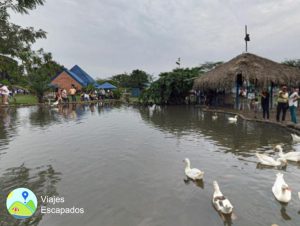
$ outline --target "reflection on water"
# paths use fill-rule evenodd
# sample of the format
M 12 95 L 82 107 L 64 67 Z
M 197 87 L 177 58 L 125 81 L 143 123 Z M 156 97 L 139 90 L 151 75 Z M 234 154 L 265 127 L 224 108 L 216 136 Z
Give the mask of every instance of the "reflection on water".
M 260 148 L 264 150 L 273 148 L 272 144 L 277 144 L 281 142 L 290 143 L 290 138 L 286 131 L 280 127 L 259 123 L 255 123 L 243 120 L 239 118 L 237 123 L 230 123 L 228 120 L 229 115 L 222 113 L 218 113 L 218 117 L 216 120 L 212 120 L 213 112 L 203 112 L 201 109 L 192 107 L 168 107 L 164 107 L 159 110 L 153 110 L 152 112 L 147 108 L 140 108 L 140 112 L 143 119 L 158 128 L 171 133 L 178 137 L 181 137 L 196 133 L 200 136 L 210 139 L 216 142 L 216 144 L 226 148 L 225 153 L 228 152 L 245 157 L 252 156 L 252 152 Z
M 66 206 L 79 206 L 87 210 L 83 216 L 41 216 L 38 212 L 32 222 L 23 224 L 45 226 L 61 225 L 88 226 L 155 226 L 210 225 L 266 226 L 275 223 L 288 226 L 298 226 L 300 219 L 300 202 L 296 196 L 296 191 L 300 191 L 300 163 L 288 163 L 286 169 L 259 167 L 254 152 L 264 152 L 274 157 L 279 156 L 273 149 L 274 144 L 284 143 L 284 150 L 289 150 L 293 148 L 290 135 L 286 130 L 275 126 L 244 121 L 239 118 L 237 122 L 232 124 L 228 122 L 229 115 L 218 113 L 218 118 L 213 121 L 212 114 L 193 107 L 140 107 L 136 108 L 123 106 L 95 104 L 77 105 L 70 104 L 56 107 L 34 107 L 14 109 L 0 109 L 0 184 L 1 192 L 0 209 L 5 209 L 5 198 L 9 191 L 18 186 L 28 187 L 35 192 L 37 196 L 58 194 L 66 198 Z M 213 180 L 218 181 L 224 194 L 228 197 L 234 206 L 237 218 L 232 220 L 219 216 L 212 206 Z M 278 171 L 284 172 L 286 181 L 293 190 L 292 200 L 287 206 L 283 206 L 274 199 L 271 189 Z M 194 166 L 205 171 L 204 181 L 195 182 L 185 179 L 183 161 L 186 157 L 190 158 Z M 19 225 L 0 210 L 0 225 Z
M 22 225 L 38 225 L 41 220 L 43 216 L 41 213 L 39 208 L 37 208 L 37 212 L 31 218 L 24 220 L 18 220 L 9 215 L 6 209 L 6 198 L 9 193 L 13 190 L 17 188 L 23 187 L 28 188 L 34 192 L 38 199 L 40 204 L 39 196 L 43 195 L 47 195 L 51 196 L 54 195 L 58 195 L 56 190 L 56 186 L 57 182 L 59 182 L 61 174 L 55 171 L 52 166 L 40 167 L 33 169 L 28 168 L 23 165 L 22 166 L 7 169 L 0 178 L 0 213 L 1 225 L 13 226 Z
M 284 220 L 288 221 L 292 219 L 288 214 L 286 208 L 287 204 L 279 203 L 281 204 L 281 208 L 280 211 L 281 215 Z
M 204 181 L 202 180 L 195 180 L 197 181 L 191 180 L 191 179 L 187 177 L 188 178 L 186 178 L 183 180 L 186 185 L 190 185 L 188 184 L 192 183 L 194 184 L 200 188 L 204 189 Z

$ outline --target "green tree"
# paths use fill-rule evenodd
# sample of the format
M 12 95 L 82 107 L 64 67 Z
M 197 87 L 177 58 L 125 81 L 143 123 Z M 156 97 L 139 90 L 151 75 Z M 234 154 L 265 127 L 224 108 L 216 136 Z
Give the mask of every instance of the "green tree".
M 130 75 L 129 82 L 129 86 L 132 88 L 138 88 L 142 89 L 147 86 L 147 85 L 152 79 L 152 77 L 144 71 L 140 70 L 136 69 L 138 70 L 133 70 L 131 74 Z
M 291 60 L 286 60 L 281 63 L 287 65 L 289 66 L 296 67 L 300 69 L 300 59 L 289 59 Z
M 112 84 L 118 87 L 127 87 L 125 88 L 129 87 L 129 82 L 130 76 L 128 74 L 124 73 L 122 74 L 120 74 L 112 76 L 110 80 L 111 80 Z
M 192 88 L 194 80 L 199 77 L 199 76 L 221 64 L 223 62 L 219 62 L 213 63 L 214 62 L 210 62 L 202 64 L 198 67 L 191 68 L 181 68 L 175 69 L 171 72 L 164 72 L 159 75 L 159 79 L 152 83 L 150 87 L 142 93 L 140 99 L 143 103 L 147 104 L 151 103 L 162 104 L 180 104 L 184 103 L 185 99 L 189 92 Z
M 184 69 L 176 69 L 171 72 L 164 72 L 159 75 L 159 79 L 151 84 L 150 88 L 143 92 L 141 98 L 142 102 L 147 103 L 153 102 L 159 104 L 180 104 L 184 103 L 185 97 L 187 96 L 193 85 L 193 80 L 200 72 L 200 68 L 194 68 L 190 69 L 186 68 Z
M 39 103 L 41 103 L 44 101 L 43 99 L 45 92 L 49 90 L 50 88 L 49 83 L 50 85 L 51 77 L 59 72 L 64 68 L 52 59 L 52 57 L 51 53 L 45 53 L 42 48 L 40 50 L 36 52 L 32 52 L 30 57 L 27 58 L 26 66 L 26 70 L 28 73 L 28 85 L 31 91 L 34 92 L 38 99 Z
M 46 38 L 46 33 L 42 30 L 35 30 L 31 27 L 23 28 L 9 21 L 9 13 L 11 10 L 18 13 L 24 14 L 28 14 L 30 10 L 35 9 L 38 5 L 42 5 L 44 2 L 44 0 L 1 0 L 0 7 L 0 55 L 5 56 L 12 57 L 16 57 L 22 60 L 20 55 L 31 50 L 31 46 L 37 39 L 42 38 Z
M 4 56 L 0 56 L 0 81 L 6 80 L 8 83 L 13 84 L 24 84 L 26 80 L 23 75 L 23 72 L 21 67 L 19 67 L 18 62 L 14 60 L 11 58 Z

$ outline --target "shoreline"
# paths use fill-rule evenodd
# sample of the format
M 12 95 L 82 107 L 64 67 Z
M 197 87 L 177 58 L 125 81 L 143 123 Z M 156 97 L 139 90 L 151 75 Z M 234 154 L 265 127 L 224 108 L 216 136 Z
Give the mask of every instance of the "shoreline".
M 251 117 L 251 114 L 253 114 L 253 112 L 240 110 L 240 111 L 234 109 L 224 108 L 210 108 L 206 106 L 196 105 L 194 106 L 197 108 L 201 108 L 203 111 L 208 112 L 224 113 L 233 115 L 237 115 L 241 118 L 246 121 L 252 121 L 260 123 L 265 123 L 267 124 L 279 126 L 290 131 L 291 132 L 300 135 L 300 123 L 297 124 L 291 123 L 289 117 L 285 117 L 287 118 L 285 122 L 283 123 L 278 122 L 272 119 L 271 119 L 275 112 L 270 110 L 270 120 L 265 120 L 261 118 L 257 118 Z M 289 112 L 287 111 L 286 115 L 289 116 Z M 258 112 L 258 114 L 262 115 L 262 112 Z
M 199 108 L 204 111 L 207 112 L 225 113 L 226 114 L 237 115 L 244 120 L 248 121 L 252 121 L 260 123 L 265 123 L 267 124 L 279 126 L 293 133 L 300 135 L 300 123 L 296 124 L 290 122 L 288 110 L 286 116 L 287 120 L 283 123 L 277 122 L 276 120 L 272 119 L 272 115 L 274 119 L 274 113 L 275 115 L 274 109 L 270 109 L 270 120 L 265 120 L 261 118 L 255 117 L 253 112 L 249 111 L 232 109 L 230 108 L 217 108 L 215 107 L 211 108 L 207 106 L 199 105 L 192 105 L 196 108 Z M 125 104 L 131 106 L 142 106 L 141 104 L 134 101 L 127 102 L 123 100 L 109 99 L 110 100 L 105 100 L 101 101 L 97 100 L 93 101 L 77 102 L 59 103 L 61 104 L 54 106 L 48 103 L 22 104 L 14 104 L 4 105 L 0 104 L 0 108 L 13 108 L 30 107 L 37 106 L 46 107 L 50 107 L 63 106 L 69 104 L 94 104 L 102 102 L 104 104 Z M 263 113 L 258 111 L 257 115 L 261 115 Z M 299 116 L 300 118 L 300 113 Z

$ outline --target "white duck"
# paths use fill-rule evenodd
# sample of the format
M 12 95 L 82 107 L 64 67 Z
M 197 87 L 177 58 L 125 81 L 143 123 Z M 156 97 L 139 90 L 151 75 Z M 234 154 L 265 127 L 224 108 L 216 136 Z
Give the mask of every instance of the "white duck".
M 262 165 L 273 166 L 285 166 L 287 164 L 287 160 L 286 160 L 283 158 L 279 158 L 276 160 L 275 160 L 271 157 L 267 155 L 263 154 L 256 153 L 256 155 L 259 161 Z
M 291 199 L 291 190 L 284 180 L 283 175 L 282 173 L 277 173 L 276 175 L 276 179 L 274 184 L 272 188 L 272 191 L 274 195 L 277 200 L 284 203 L 288 203 Z
M 295 143 L 299 143 L 300 141 L 300 136 L 299 136 L 295 134 L 291 134 L 293 142 Z
M 231 214 L 233 210 L 233 207 L 229 200 L 224 196 L 220 190 L 219 186 L 216 180 L 215 182 L 214 180 L 213 185 L 214 189 L 213 198 L 213 204 L 217 211 L 219 211 L 224 214 Z
M 152 104 L 154 105 L 149 106 L 149 110 L 152 111 L 154 111 L 156 107 L 156 104 Z
M 199 180 L 203 179 L 204 174 L 205 173 L 200 170 L 196 168 L 191 168 L 190 165 L 190 160 L 187 158 L 185 158 L 184 161 L 186 165 L 185 168 L 185 173 L 187 177 L 193 180 Z
M 237 122 L 237 120 L 238 116 L 236 114 L 234 117 L 230 117 L 228 118 L 229 122 Z
M 290 161 L 294 161 L 296 162 L 300 161 L 300 152 L 298 152 L 292 151 L 287 153 L 283 153 L 283 149 L 282 149 L 281 145 L 277 145 L 274 147 L 276 148 L 274 149 L 279 151 L 279 157 Z
M 53 102 L 51 106 L 57 106 L 59 103 L 59 101 L 55 101 L 54 104 Z
M 212 117 L 212 120 L 217 120 L 218 117 L 216 113 L 214 113 Z

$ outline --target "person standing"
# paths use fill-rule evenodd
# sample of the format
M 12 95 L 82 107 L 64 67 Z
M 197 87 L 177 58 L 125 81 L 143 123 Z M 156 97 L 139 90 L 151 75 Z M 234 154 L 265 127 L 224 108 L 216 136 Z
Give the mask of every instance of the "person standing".
M 72 86 L 70 90 L 69 89 L 69 94 L 70 92 L 72 102 L 76 102 L 76 93 L 77 91 L 74 84 L 72 84 Z
M 266 119 L 266 117 L 268 121 L 269 119 L 269 94 L 267 90 L 264 90 L 261 94 L 261 104 L 263 112 L 263 119 Z
M 0 92 L 2 96 L 2 104 L 7 105 L 8 105 L 8 97 L 10 92 L 7 86 L 6 86 L 2 84 L 0 84 Z
M 291 95 L 289 97 L 289 108 L 291 116 L 291 121 L 296 124 L 297 122 L 296 112 L 298 105 L 298 99 L 300 98 L 298 92 L 299 94 L 299 88 L 293 88 L 292 91 Z
M 280 116 L 282 111 L 282 122 L 285 121 L 286 112 L 288 108 L 288 100 L 289 98 L 287 90 L 287 86 L 285 85 L 284 84 L 281 88 L 281 89 L 278 94 L 277 103 L 277 110 L 276 119 L 278 123 L 280 120 Z
M 67 94 L 67 93 L 66 89 L 63 89 L 61 93 L 61 96 L 64 103 L 68 103 L 69 101 Z

